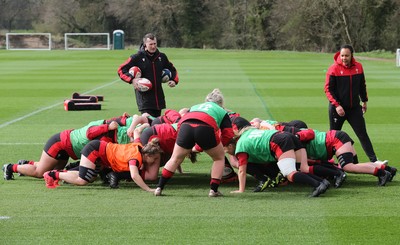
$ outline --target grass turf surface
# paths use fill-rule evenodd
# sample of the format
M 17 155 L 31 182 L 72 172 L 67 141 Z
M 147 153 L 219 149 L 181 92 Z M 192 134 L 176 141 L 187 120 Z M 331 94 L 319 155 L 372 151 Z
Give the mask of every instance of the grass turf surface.
M 142 191 L 132 183 L 121 183 L 120 189 L 113 190 L 103 186 L 99 182 L 83 187 L 64 185 L 54 190 L 46 189 L 43 180 L 16 176 L 14 181 L 0 181 L 0 244 L 130 244 L 134 243 L 147 244 L 258 244 L 262 243 L 329 244 L 398 244 L 397 225 L 399 221 L 399 185 L 397 179 L 382 188 L 376 187 L 377 180 L 374 176 L 349 174 L 342 188 L 329 190 L 319 198 L 306 198 L 312 189 L 307 186 L 285 186 L 259 193 L 251 193 L 256 181 L 249 177 L 246 193 L 235 195 L 228 192 L 237 188 L 237 184 L 222 184 L 220 189 L 226 197 L 215 199 L 207 198 L 211 160 L 203 153 L 198 164 L 184 162 L 183 167 L 185 174 L 176 174 L 166 187 L 165 196 L 158 198 Z M 114 51 L 0 51 L 0 154 L 2 163 L 15 162 L 20 159 L 38 159 L 45 143 L 50 136 L 65 129 L 80 127 L 93 120 L 117 116 L 124 112 L 137 113 L 132 87 L 120 81 L 116 74 L 117 67 L 131 54 L 131 50 Z M 333 54 L 277 52 L 163 49 L 179 71 L 181 82 L 175 89 L 165 88 L 168 108 L 178 109 L 202 102 L 206 94 L 218 86 L 224 94 L 227 107 L 247 118 L 257 117 L 282 121 L 302 118 L 310 127 L 323 131 L 328 129 L 327 102 L 323 90 L 326 69 L 332 62 Z M 392 61 L 361 59 L 365 70 L 370 101 L 366 118 L 368 132 L 380 159 L 389 159 L 391 165 L 399 168 L 398 157 L 400 124 L 399 109 L 400 71 Z M 63 111 L 63 100 L 71 97 L 73 92 L 105 95 L 101 111 Z M 353 138 L 361 162 L 367 160 L 353 131 L 345 124 L 344 130 Z

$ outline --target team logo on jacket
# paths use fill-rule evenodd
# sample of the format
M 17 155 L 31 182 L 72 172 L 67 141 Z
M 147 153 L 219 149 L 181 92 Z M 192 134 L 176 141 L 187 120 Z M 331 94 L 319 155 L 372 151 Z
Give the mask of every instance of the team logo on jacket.
M 142 58 L 142 61 L 145 62 L 145 58 Z
M 343 70 L 340 71 L 341 75 L 343 75 Z
M 159 61 L 161 61 L 161 57 L 158 57 Z
M 356 68 L 356 72 L 358 75 L 358 68 Z

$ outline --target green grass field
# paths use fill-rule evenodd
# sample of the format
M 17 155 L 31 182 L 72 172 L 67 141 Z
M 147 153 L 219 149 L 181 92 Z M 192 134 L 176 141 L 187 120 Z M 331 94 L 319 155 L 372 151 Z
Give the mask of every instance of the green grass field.
M 47 189 L 42 179 L 15 176 L 13 181 L 0 180 L 0 244 L 267 244 L 399 244 L 398 225 L 400 221 L 399 194 L 399 182 L 397 177 L 385 187 L 377 187 L 377 177 L 350 174 L 341 189 L 329 189 L 322 197 L 311 199 L 307 197 L 311 190 L 308 186 L 287 186 L 256 193 L 251 192 L 256 182 L 249 176 L 246 193 L 240 194 L 229 194 L 238 187 L 236 183 L 222 184 L 220 189 L 226 197 L 216 199 L 208 198 L 210 159 L 204 153 L 197 164 L 183 163 L 184 174 L 176 174 L 166 187 L 163 197 L 155 197 L 150 193 L 146 193 L 132 183 L 122 183 L 119 189 L 104 188 L 99 181 L 84 187 L 64 185 L 56 189 Z M 65 129 L 81 127 L 90 121 L 117 116 L 124 112 L 137 113 L 132 87 L 120 81 L 116 73 L 118 66 L 128 58 L 133 50 L 107 51 L 2 51 L 0 53 L 0 155 L 2 164 L 23 159 L 38 160 L 45 143 L 50 136 Z M 326 70 L 333 60 L 331 54 L 284 52 L 229 51 L 174 49 L 162 49 L 179 70 L 181 82 L 175 89 L 165 88 L 168 108 L 178 109 L 202 102 L 206 94 L 218 87 L 224 94 L 227 107 L 250 119 L 254 117 L 283 121 L 298 119 L 306 121 L 309 127 L 323 131 L 328 130 L 327 101 L 323 91 Z M 391 165 L 400 168 L 398 155 L 400 132 L 400 68 L 396 68 L 394 61 L 360 59 L 365 69 L 370 100 L 366 120 L 369 134 L 379 158 L 389 160 Z M 63 111 L 63 100 L 71 97 L 73 92 L 105 95 L 101 111 Z M 355 146 L 361 162 L 368 161 L 353 132 L 346 123 L 344 129 L 356 142 Z

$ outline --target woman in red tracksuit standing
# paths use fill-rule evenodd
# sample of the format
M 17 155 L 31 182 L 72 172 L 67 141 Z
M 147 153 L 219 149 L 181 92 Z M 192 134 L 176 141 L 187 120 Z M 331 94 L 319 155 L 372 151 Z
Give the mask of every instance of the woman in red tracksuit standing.
M 329 112 L 330 130 L 341 130 L 345 120 L 347 120 L 357 136 L 366 154 L 371 162 L 377 162 L 378 160 L 367 132 L 365 120 L 363 116 L 367 109 L 367 104 L 368 98 L 364 73 L 362 64 L 356 61 L 353 55 L 354 51 L 352 46 L 347 44 L 342 46 L 338 52 L 334 56 L 334 64 L 330 66 L 326 75 L 326 78 L 324 90 L 329 102 Z M 379 162 L 377 163 L 387 163 L 387 161 Z

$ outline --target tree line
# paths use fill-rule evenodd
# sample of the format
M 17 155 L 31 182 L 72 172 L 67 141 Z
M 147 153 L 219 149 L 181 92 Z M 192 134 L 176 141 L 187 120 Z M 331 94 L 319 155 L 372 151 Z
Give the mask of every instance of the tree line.
M 125 43 L 138 45 L 145 33 L 152 32 L 156 34 L 161 46 L 168 47 L 199 48 L 309 51 L 330 52 L 335 51 L 344 43 L 352 44 L 358 52 L 378 50 L 385 50 L 393 52 L 400 47 L 400 0 L 251 0 L 132 0 L 0 0 L 0 29 L 4 32 L 17 32 L 23 30 L 38 32 L 49 32 L 60 37 L 67 32 L 106 32 L 110 33 L 119 28 L 125 32 Z

